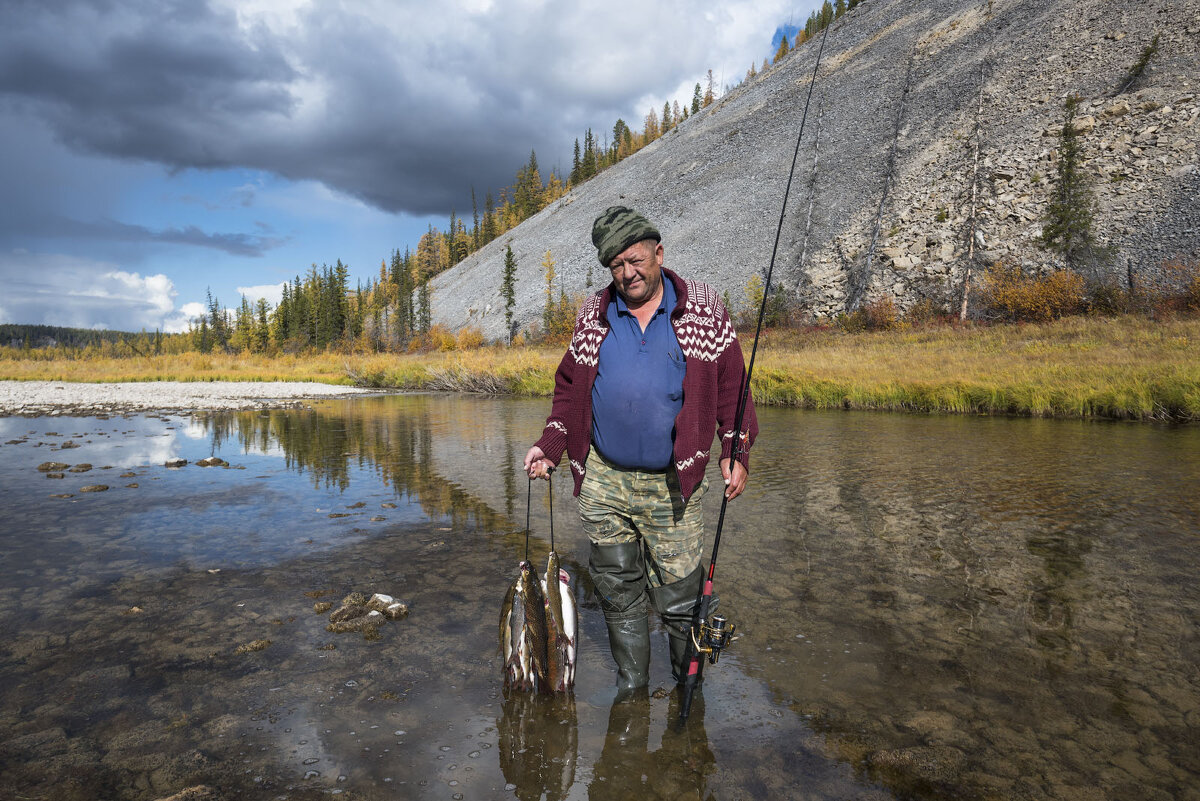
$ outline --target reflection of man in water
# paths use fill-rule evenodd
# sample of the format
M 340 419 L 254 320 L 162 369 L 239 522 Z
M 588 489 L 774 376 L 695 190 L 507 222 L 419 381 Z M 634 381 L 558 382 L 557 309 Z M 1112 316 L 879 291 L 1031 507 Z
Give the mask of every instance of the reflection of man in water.
M 740 460 L 731 466 L 735 419 L 745 368 L 740 346 L 725 307 L 712 287 L 684 279 L 663 267 L 664 251 L 659 232 L 646 218 L 624 206 L 608 208 L 594 223 L 592 235 L 600 263 L 610 268 L 613 283 L 587 299 L 577 318 L 570 346 L 557 369 L 552 409 L 541 437 L 523 461 L 530 476 L 542 476 L 567 453 L 573 474 L 582 522 L 591 542 L 589 567 L 608 626 L 610 647 L 618 669 L 617 685 L 622 694 L 648 686 L 650 647 L 646 609 L 651 605 L 661 614 L 668 630 L 673 674 L 678 682 L 685 678 L 690 631 L 702 580 L 703 521 L 701 503 L 714 432 L 721 438 L 720 462 L 727 497 L 734 498 L 744 490 L 748 467 L 748 450 L 758 429 L 752 402 L 746 404 Z
M 574 782 L 578 751 L 578 727 L 573 695 L 567 694 L 551 696 L 514 692 L 506 696 L 498 723 L 500 767 L 506 781 L 515 786 L 515 794 L 519 801 L 559 801 L 566 798 Z
M 703 697 L 698 695 L 687 723 L 679 730 L 671 724 L 678 719 L 678 694 L 672 696 L 667 715 L 667 726 L 662 735 L 661 747 L 653 752 L 649 752 L 650 702 L 645 696 L 612 705 L 608 730 L 602 751 L 592 770 L 593 777 L 588 789 L 588 797 L 594 801 L 627 801 L 631 799 L 704 799 L 708 775 L 715 771 L 715 758 L 709 747 L 703 721 Z

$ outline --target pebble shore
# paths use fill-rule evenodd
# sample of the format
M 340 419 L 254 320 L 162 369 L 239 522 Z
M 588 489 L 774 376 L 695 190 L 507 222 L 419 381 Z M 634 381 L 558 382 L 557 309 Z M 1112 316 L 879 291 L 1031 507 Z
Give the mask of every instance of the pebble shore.
M 162 382 L 80 383 L 45 381 L 8 381 L 0 381 L 0 416 L 79 415 L 155 411 L 242 410 L 246 409 L 296 407 L 308 400 L 364 394 L 373 392 L 362 388 L 307 382 Z

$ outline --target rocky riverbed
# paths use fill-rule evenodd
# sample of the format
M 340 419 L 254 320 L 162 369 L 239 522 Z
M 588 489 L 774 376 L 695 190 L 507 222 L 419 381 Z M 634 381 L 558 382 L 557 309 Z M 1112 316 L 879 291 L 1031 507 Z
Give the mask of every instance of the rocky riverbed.
M 305 401 L 318 398 L 344 397 L 369 392 L 361 388 L 306 382 L 167 382 L 81 383 L 45 381 L 0 381 L 0 416 L 85 415 L 149 411 L 241 410 L 260 408 L 284 408 L 302 406 Z

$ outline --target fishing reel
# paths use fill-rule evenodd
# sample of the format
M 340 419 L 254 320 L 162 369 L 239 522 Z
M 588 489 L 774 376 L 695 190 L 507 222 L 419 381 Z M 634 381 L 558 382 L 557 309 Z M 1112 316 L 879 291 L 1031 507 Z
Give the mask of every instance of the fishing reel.
M 723 616 L 715 613 L 709 620 L 692 629 L 691 635 L 693 644 L 698 653 L 706 654 L 710 664 L 716 664 L 723 649 L 728 646 L 736 627 Z

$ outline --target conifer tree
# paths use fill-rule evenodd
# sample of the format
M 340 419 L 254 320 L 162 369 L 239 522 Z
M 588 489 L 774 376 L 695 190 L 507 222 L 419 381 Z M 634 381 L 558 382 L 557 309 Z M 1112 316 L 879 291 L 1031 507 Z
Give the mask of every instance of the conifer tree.
M 848 9 L 854 9 L 862 0 L 848 0 Z
M 615 160 L 619 161 L 632 153 L 632 133 L 623 119 L 618 118 L 613 128 L 613 147 L 615 155 Z
M 265 298 L 261 297 L 256 301 L 255 312 L 257 317 L 254 332 L 254 349 L 259 352 L 266 352 L 270 346 L 269 305 Z
M 701 86 L 699 82 L 695 86 L 691 107 L 691 113 L 694 114 L 699 112 L 702 107 L 702 101 Z
M 773 63 L 778 63 L 789 53 L 789 40 L 787 36 L 783 35 L 774 57 Z
M 509 242 L 506 246 L 502 278 L 501 294 L 505 301 L 505 327 L 507 340 L 511 343 L 515 302 L 516 260 Z
M 495 205 L 491 191 L 486 194 L 485 201 L 485 209 L 482 226 L 482 243 L 485 245 L 495 239 L 498 234 L 496 223 Z
M 712 104 L 715 100 L 715 81 L 712 70 L 710 68 L 707 72 L 707 85 L 703 99 L 703 106 L 706 107 Z
M 418 291 L 418 300 L 417 325 L 419 333 L 425 334 L 431 329 L 431 322 L 430 293 L 427 278 L 420 283 Z
M 1066 99 L 1056 164 L 1057 178 L 1048 209 L 1041 239 L 1044 246 L 1062 256 L 1068 269 L 1076 270 L 1087 261 L 1105 255 L 1097 245 L 1093 233 L 1094 198 L 1084 170 L 1085 166 L 1081 135 L 1076 128 L 1075 122 L 1081 97 L 1073 94 Z
M 480 227 L 480 220 L 475 190 L 472 185 L 471 193 L 473 214 L 473 226 L 471 231 L 472 245 L 472 250 L 477 250 L 483 245 L 480 241 L 481 234 Z
M 548 336 L 554 332 L 555 312 L 556 308 L 553 296 L 553 284 L 556 277 L 555 264 L 551 251 L 547 249 L 542 263 L 545 279 L 545 304 L 543 312 L 543 329 Z
M 847 10 L 846 0 L 836 0 L 834 10 L 835 18 L 840 18 Z
M 644 144 L 648 144 L 661 136 L 658 119 L 655 110 L 651 108 L 644 121 Z
M 590 128 L 586 132 L 583 156 L 581 164 L 581 172 L 582 180 L 586 181 L 595 175 L 598 170 L 595 138 Z

